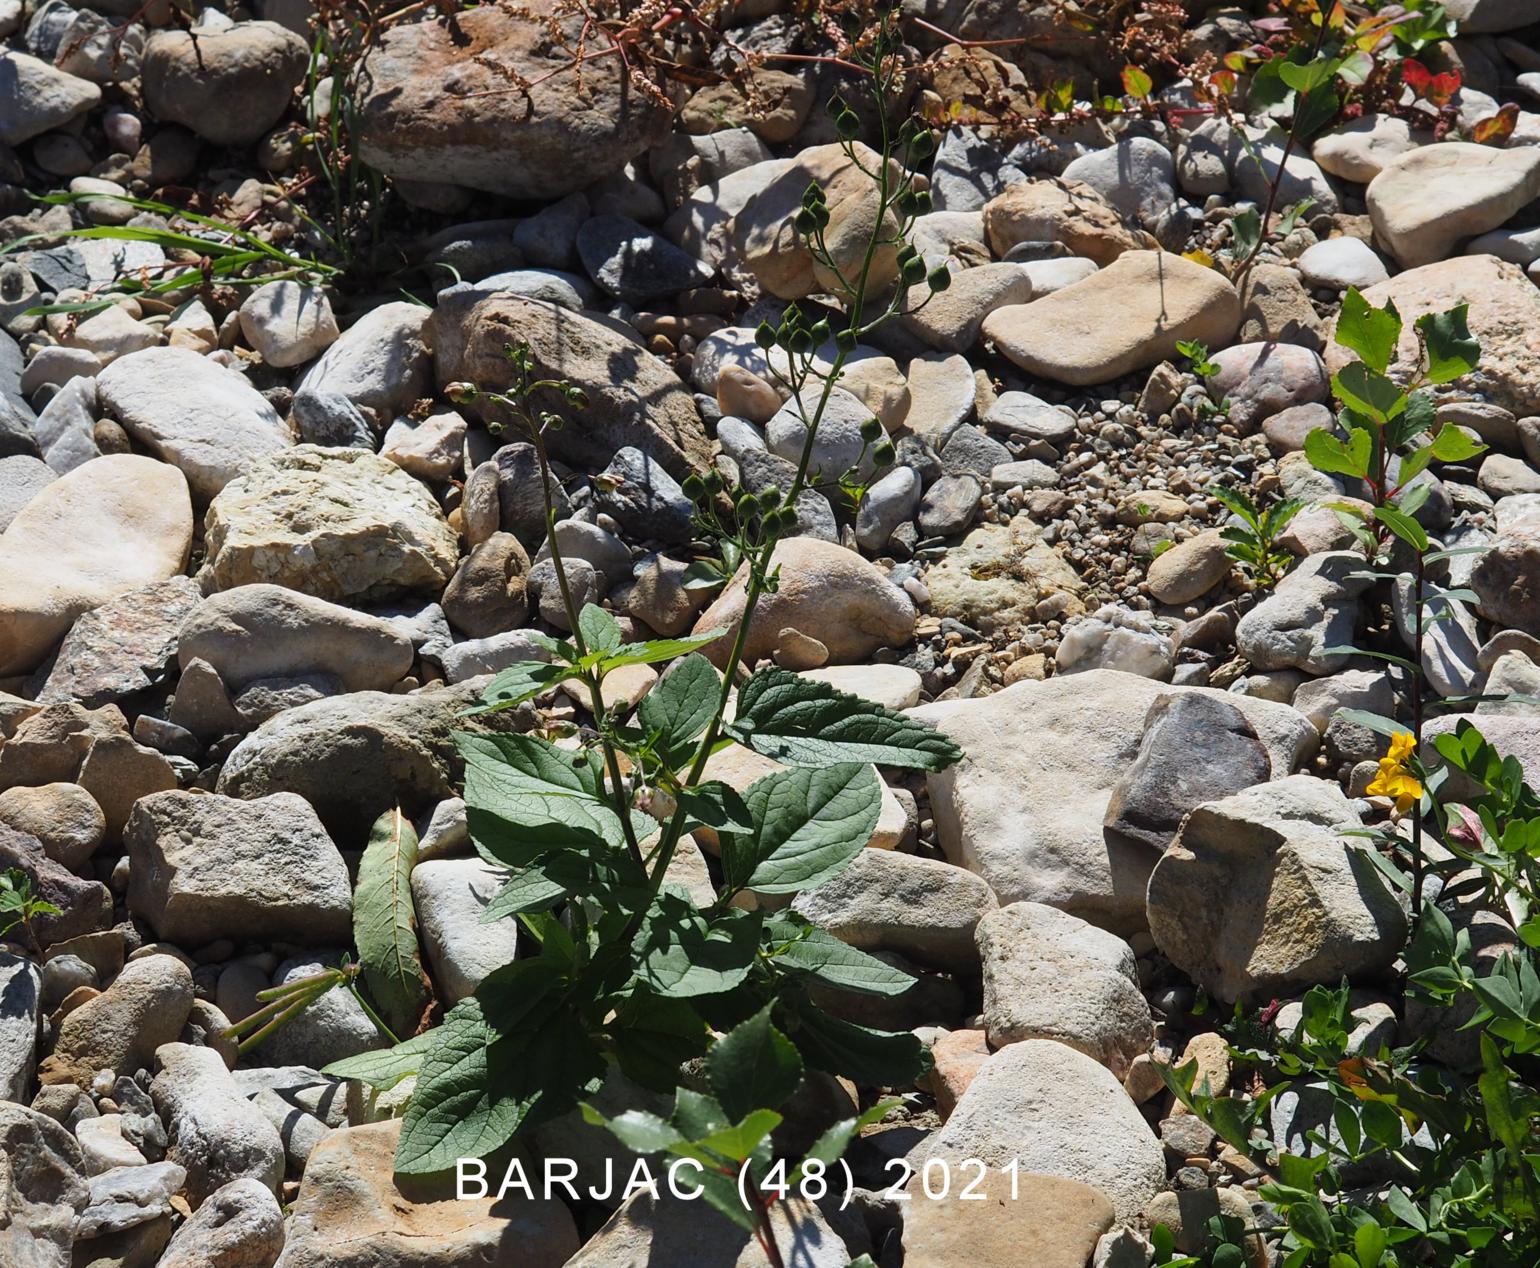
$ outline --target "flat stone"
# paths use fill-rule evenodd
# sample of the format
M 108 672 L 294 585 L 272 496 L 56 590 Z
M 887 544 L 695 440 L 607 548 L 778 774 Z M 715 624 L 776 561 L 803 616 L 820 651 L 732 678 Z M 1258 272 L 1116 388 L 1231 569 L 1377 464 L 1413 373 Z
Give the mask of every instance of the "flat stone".
M 486 907 L 507 882 L 508 873 L 475 857 L 420 861 L 411 875 L 412 895 L 422 939 L 438 991 L 449 1005 L 468 997 L 487 974 L 515 960 L 519 947 L 519 922 L 512 918 L 489 924 L 480 923 Z
M 143 585 L 177 575 L 186 563 L 192 537 L 192 510 L 185 479 L 175 468 L 141 456 L 124 454 L 94 459 L 41 489 L 0 536 L 0 674 L 30 672 L 81 614 Z
M 333 945 L 351 933 L 351 888 L 342 858 L 309 805 L 294 793 L 280 793 L 245 801 L 223 796 L 169 791 L 142 798 L 131 812 L 124 836 L 131 861 L 129 907 L 167 941 L 194 948 L 222 939 Z
M 1032 1264 L 1034 1268 L 1086 1268 L 1099 1239 L 1116 1222 L 1112 1204 L 1100 1190 L 1088 1184 L 1055 1176 L 1027 1173 L 1010 1178 L 991 1171 L 976 1191 L 986 1200 L 965 1205 L 953 1190 L 946 1200 L 925 1200 L 922 1176 L 910 1185 L 911 1204 L 906 1205 L 903 1228 L 905 1268 L 952 1268 L 969 1262 L 983 1268 L 1014 1263 Z
M 1341 291 L 1354 287 L 1361 290 L 1388 279 L 1388 271 L 1383 261 L 1366 242 L 1350 237 L 1337 237 L 1323 240 L 1307 248 L 1295 261 L 1305 282 L 1312 287 Z
M 101 101 L 101 88 L 94 83 L 57 69 L 47 62 L 20 52 L 7 50 L 0 58 L 0 135 L 0 143 L 13 147 L 60 127 L 93 109 Z
M 1220 274 L 1179 257 L 1160 252 L 1128 251 L 1092 276 L 1027 305 L 999 308 L 984 321 L 984 332 L 1012 362 L 1036 376 L 1077 386 L 1101 384 L 1175 356 L 1178 341 L 1194 340 L 1216 348 L 1230 343 L 1240 323 L 1240 302 L 1233 288 Z M 1118 323 L 1105 322 L 1107 311 L 1119 312 Z
M 420 304 L 402 301 L 375 306 L 346 329 L 298 379 L 295 388 L 336 393 L 373 416 L 376 425 L 382 428 L 391 420 L 410 410 L 417 400 L 430 395 L 432 372 L 432 311 Z
M 579 228 L 575 244 L 586 271 L 605 292 L 627 303 L 638 304 L 677 295 L 680 291 L 708 284 L 716 270 L 694 258 L 662 236 L 624 216 L 593 216 Z
M 130 1074 L 153 1063 L 157 1048 L 178 1038 L 188 1019 L 194 1001 L 192 976 L 185 964 L 173 955 L 155 954 L 129 962 L 105 991 L 70 1011 L 60 1024 L 54 1050 L 44 1070 L 90 1075 L 102 1068 Z
M 0 1260 L 27 1268 L 68 1268 L 75 1239 L 75 1217 L 88 1206 L 90 1194 L 84 1175 L 81 1149 L 69 1129 L 45 1114 L 18 1104 L 0 1103 L 0 1152 L 7 1160 L 26 1160 L 25 1167 L 12 1167 L 4 1202 L 7 1217 L 0 1229 Z
M 327 296 L 321 288 L 288 279 L 265 284 L 252 291 L 240 306 L 239 317 L 242 333 L 267 364 L 280 368 L 297 366 L 311 360 L 336 341 L 340 333 Z
M 1452 255 L 1460 242 L 1503 225 L 1516 212 L 1540 196 L 1540 153 L 1526 147 L 1503 149 L 1471 143 L 1447 142 L 1414 150 L 1391 161 L 1370 184 L 1365 197 L 1377 237 L 1385 243 L 1402 267 L 1409 269 L 1438 262 Z
M 1415 132 L 1408 121 L 1397 116 L 1381 114 L 1367 114 L 1340 124 L 1318 138 L 1312 146 L 1312 156 L 1325 171 L 1342 179 L 1364 184 L 1371 182 L 1391 161 L 1431 141 L 1431 133 Z
M 270 404 L 242 376 L 186 348 L 152 348 L 120 357 L 98 375 L 97 388 L 103 407 L 121 423 L 130 436 L 184 473 L 196 499 L 206 503 L 258 459 L 286 450 L 292 442 L 288 430 Z
M 985 427 L 1027 440 L 1040 440 L 1057 445 L 1071 439 L 1077 432 L 1077 420 L 1072 412 L 1055 406 L 1027 392 L 1021 391 L 1006 391 L 998 396 L 981 420 Z

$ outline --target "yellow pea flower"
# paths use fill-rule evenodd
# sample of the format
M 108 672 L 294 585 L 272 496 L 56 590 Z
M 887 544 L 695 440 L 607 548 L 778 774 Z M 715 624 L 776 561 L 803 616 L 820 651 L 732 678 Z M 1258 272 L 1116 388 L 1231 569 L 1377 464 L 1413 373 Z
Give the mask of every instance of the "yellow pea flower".
M 1411 757 L 1415 748 L 1415 737 L 1407 731 L 1392 736 L 1387 754 L 1379 761 L 1377 774 L 1365 791 L 1372 796 L 1383 796 L 1393 800 L 1397 814 L 1403 815 L 1420 800 L 1423 793 L 1423 784 L 1406 768 L 1406 763 Z

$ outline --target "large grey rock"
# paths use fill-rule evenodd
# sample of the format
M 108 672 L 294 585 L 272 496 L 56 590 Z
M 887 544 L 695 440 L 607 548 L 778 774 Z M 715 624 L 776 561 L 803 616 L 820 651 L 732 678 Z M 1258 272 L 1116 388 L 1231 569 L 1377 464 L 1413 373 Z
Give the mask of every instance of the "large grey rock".
M 57 69 L 47 62 L 20 52 L 7 50 L 0 57 L 0 144 L 15 146 L 64 125 L 95 107 L 101 101 L 101 88 L 94 83 Z
M 272 1268 L 284 1244 L 284 1216 L 273 1194 L 258 1179 L 240 1178 L 227 1183 L 208 1196 L 198 1211 L 178 1229 L 157 1263 L 157 1268 Z
M 147 41 L 141 69 L 145 102 L 160 121 L 180 124 L 212 143 L 228 146 L 250 145 L 268 131 L 285 113 L 293 90 L 303 82 L 309 62 L 307 41 L 274 22 L 237 22 L 223 29 L 158 30 Z
M 574 1220 L 559 1197 L 530 1199 L 515 1193 L 503 1198 L 438 1199 L 411 1186 L 405 1193 L 393 1180 L 393 1160 L 402 1121 L 393 1119 L 332 1132 L 313 1149 L 287 1228 L 287 1241 L 275 1268 L 478 1268 L 508 1260 L 526 1268 L 561 1268 L 580 1248 Z M 488 1167 L 488 1178 L 495 1195 L 497 1169 Z
M 214 1049 L 167 1042 L 154 1054 L 160 1070 L 150 1088 L 155 1107 L 166 1123 L 170 1141 L 168 1158 L 187 1170 L 185 1194 L 195 1211 L 213 1193 L 233 1180 L 251 1177 L 275 1193 L 284 1173 L 284 1149 L 276 1129 L 242 1095 L 222 1058 Z
M 191 948 L 223 939 L 329 945 L 346 940 L 351 930 L 351 888 L 345 864 L 308 803 L 295 793 L 277 793 L 251 800 L 170 790 L 144 797 L 133 808 L 123 837 L 131 860 L 128 906 L 165 940 Z
M 1059 910 L 1038 903 L 1014 903 L 986 914 L 978 924 L 977 940 L 983 973 L 983 1024 L 993 1049 L 1029 1039 L 1053 1039 L 1093 1058 L 1122 1080 L 1134 1058 L 1147 1052 L 1154 1037 L 1150 1009 L 1139 989 L 1135 957 L 1129 945 L 1118 937 Z
M 1136 758 L 1111 792 L 1104 821 L 1108 830 L 1162 852 L 1168 846 L 1186 814 L 1196 806 L 1268 780 L 1272 773 L 1271 758 L 1245 714 L 1233 703 L 1217 695 L 1186 693 L 1161 697 L 1151 707 Z
M 182 1187 L 186 1179 L 185 1169 L 173 1162 L 163 1161 L 147 1165 L 143 1163 L 118 1166 L 92 1176 L 88 1182 L 90 1194 L 89 1204 L 76 1220 L 76 1237 L 82 1241 L 111 1237 L 156 1220 L 169 1219 L 173 1211 L 170 1200 Z
M 488 904 L 507 882 L 508 873 L 476 857 L 420 861 L 411 874 L 411 890 L 422 940 L 440 996 L 450 1005 L 468 996 L 488 973 L 512 961 L 517 955 L 519 922 L 512 917 L 486 925 L 479 922 Z
M 1104 1065 L 1065 1045 L 1048 1039 L 1028 1039 L 1005 1047 L 984 1062 L 943 1126 L 912 1148 L 907 1160 L 918 1172 L 931 1157 L 946 1160 L 955 1170 L 964 1159 L 977 1159 L 995 1169 L 1017 1162 L 1022 1172 L 1042 1173 L 1084 1182 L 1100 1190 L 1110 1199 L 1120 1220 L 1129 1221 L 1167 1182 L 1163 1148 L 1116 1077 Z
M 1145 137 L 1135 137 L 1119 141 L 1110 147 L 1074 158 L 1063 171 L 1064 180 L 1082 181 L 1096 190 L 1126 218 L 1152 230 L 1176 201 L 1174 162 L 1169 149 L 1158 141 Z
M 1242 617 L 1236 628 L 1236 647 L 1255 669 L 1267 671 L 1295 668 L 1317 675 L 1333 673 L 1345 666 L 1350 654 L 1329 649 L 1351 646 L 1358 617 L 1358 597 L 1371 583 L 1364 573 L 1363 556 L 1352 552 L 1334 551 L 1310 556 L 1282 580 L 1266 598 Z
M 278 1066 L 303 1066 L 317 1069 L 360 1053 L 389 1046 L 389 1041 L 374 1023 L 357 1000 L 348 990 L 334 989 L 324 994 L 264 1043 L 254 1058 Z M 294 958 L 279 965 L 272 979 L 275 987 L 287 985 L 341 966 L 345 953 L 332 949 Z
M 403 301 L 379 305 L 357 320 L 304 372 L 296 387 L 338 393 L 360 408 L 371 412 L 378 427 L 407 412 L 416 400 L 429 395 L 431 375 L 432 312 L 421 305 Z
M 1361 828 L 1361 819 L 1336 785 L 1302 775 L 1258 786 L 1194 809 L 1149 878 L 1148 925 L 1158 947 L 1199 985 L 1225 1003 L 1261 998 L 1386 968 L 1401 950 L 1407 931 L 1406 917 L 1362 847 L 1342 835 Z
M 523 199 L 550 200 L 589 186 L 667 136 L 672 109 L 636 87 L 617 57 L 600 57 L 583 66 L 581 89 L 572 75 L 570 43 L 581 37 L 581 19 L 558 13 L 551 0 L 536 0 L 533 20 L 490 8 L 460 14 L 452 27 L 434 22 L 399 25 L 383 35 L 364 62 L 359 124 L 360 155 L 371 167 L 398 178 L 449 183 Z M 531 86 L 510 98 L 505 67 Z M 566 40 L 554 41 L 544 25 L 546 17 L 558 22 Z
M 536 403 L 571 418 L 568 425 L 548 437 L 553 456 L 589 470 L 603 469 L 617 450 L 629 445 L 644 452 L 677 478 L 710 464 L 711 447 L 691 394 L 667 366 L 613 324 L 518 296 L 466 293 L 447 298 L 432 314 L 439 382 L 464 381 L 486 384 L 501 382 L 508 374 L 504 345 L 527 341 L 533 354 L 535 377 L 568 380 L 584 391 L 588 403 L 580 411 L 549 393 L 542 393 Z M 463 408 L 487 421 L 508 422 L 506 412 L 481 400 Z
M 868 951 L 893 951 L 921 964 L 967 972 L 977 966 L 979 954 L 973 937 L 980 920 L 996 908 L 994 895 L 978 876 L 947 863 L 881 849 L 864 849 L 839 875 L 796 896 L 792 909 L 852 945 Z
M 230 753 L 219 778 L 218 792 L 248 799 L 280 792 L 296 792 L 312 804 L 324 823 L 340 834 L 357 835 L 384 811 L 400 804 L 409 812 L 447 797 L 461 766 L 452 737 L 454 710 L 427 694 L 398 696 L 366 691 L 319 700 L 279 714 L 262 724 Z
M 680 485 L 659 463 L 638 449 L 628 446 L 619 449 L 595 482 L 594 503 L 598 510 L 609 515 L 632 540 L 649 540 L 674 544 L 687 542 L 693 534 L 692 521 L 694 507 Z
M 182 470 L 197 500 L 207 502 L 258 458 L 286 449 L 292 442 L 290 433 L 269 402 L 240 375 L 186 348 L 158 347 L 119 357 L 97 376 L 97 390 L 102 405 L 140 444 Z
M 0 952 L 0 1100 L 25 1103 L 29 1099 L 33 1080 L 39 1030 L 42 977 L 37 966 L 30 959 Z
M 285 587 L 251 583 L 214 594 L 197 606 L 182 624 L 177 645 L 182 666 L 197 658 L 209 663 L 233 692 L 252 680 L 323 673 L 335 676 L 347 691 L 386 690 L 409 672 L 414 654 L 411 640 L 390 622 Z
M 70 1268 L 75 1218 L 89 1202 L 89 1190 L 83 1174 L 83 1160 L 78 1143 L 68 1129 L 47 1115 L 19 1105 L 0 1101 L 0 1154 L 7 1162 L 0 1183 L 0 1258 L 1 1262 L 21 1268 Z
M 939 838 L 948 858 L 985 878 L 1002 902 L 1041 901 L 1119 933 L 1143 926 L 1145 887 L 1155 856 L 1149 848 L 1107 833 L 1104 822 L 1111 794 L 1138 754 L 1150 706 L 1162 695 L 1199 693 L 1234 702 L 1257 733 L 1278 776 L 1291 771 L 1314 750 L 1319 740 L 1311 724 L 1285 705 L 1198 688 L 1173 687 L 1127 673 L 1101 669 L 1041 682 L 1024 681 L 983 699 L 922 705 L 910 713 L 935 725 L 965 749 L 963 761 L 926 777 Z

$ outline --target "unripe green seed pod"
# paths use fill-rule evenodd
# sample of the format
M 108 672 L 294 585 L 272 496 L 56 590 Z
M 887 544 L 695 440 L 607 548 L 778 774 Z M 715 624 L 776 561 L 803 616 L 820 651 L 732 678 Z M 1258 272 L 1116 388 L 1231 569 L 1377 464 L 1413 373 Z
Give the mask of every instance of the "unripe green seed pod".
M 928 284 L 932 292 L 940 292 L 949 288 L 951 281 L 951 274 L 943 264 L 930 273 L 927 279 Z
M 777 340 L 775 329 L 766 322 L 762 321 L 756 329 L 754 338 L 757 346 L 763 350 L 767 350 L 774 346 Z
M 868 445 L 877 443 L 884 435 L 881 423 L 876 417 L 865 419 L 860 425 L 859 433 L 862 440 Z

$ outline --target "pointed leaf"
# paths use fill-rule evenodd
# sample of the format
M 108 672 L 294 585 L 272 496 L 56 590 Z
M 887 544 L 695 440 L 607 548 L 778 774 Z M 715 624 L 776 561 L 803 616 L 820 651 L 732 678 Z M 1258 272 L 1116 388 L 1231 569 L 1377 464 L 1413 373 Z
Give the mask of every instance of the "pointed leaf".
M 649 732 L 660 732 L 663 736 L 665 751 L 680 749 L 697 739 L 705 730 L 714 713 L 720 697 L 721 679 L 709 660 L 699 653 L 691 653 L 672 665 L 653 688 L 643 698 L 638 709 L 638 722 Z
M 1350 287 L 1344 297 L 1336 331 L 1336 342 L 1358 354 L 1370 369 L 1383 374 L 1393 360 L 1402 329 L 1402 321 L 1393 303 L 1388 301 L 1384 309 L 1372 308 L 1356 287 Z
M 353 912 L 353 929 L 365 986 L 392 1030 L 401 1035 L 415 1030 L 429 998 L 420 954 L 410 876 L 417 859 L 418 837 L 398 807 L 382 815 L 375 823 L 359 865 Z
M 340 1078 L 357 1080 L 379 1089 L 389 1089 L 408 1076 L 417 1074 L 425 1058 L 438 1045 L 437 1031 L 433 1030 L 402 1042 L 389 1049 L 369 1051 L 333 1062 L 322 1068 L 321 1073 Z
M 1428 360 L 1425 381 L 1433 385 L 1447 383 L 1468 373 L 1476 367 L 1480 354 L 1480 342 L 1471 335 L 1468 325 L 1468 304 L 1463 303 L 1443 313 L 1428 313 L 1418 318 L 1415 325 L 1422 337 Z
M 562 682 L 570 672 L 566 666 L 537 661 L 524 661 L 512 665 L 498 673 L 483 692 L 480 705 L 464 711 L 463 716 L 475 716 L 510 708 L 534 697 Z
M 752 834 L 731 833 L 721 838 L 724 872 L 730 888 L 748 887 L 764 893 L 793 893 L 815 886 L 842 871 L 870 839 L 880 811 L 882 786 L 872 766 L 841 763 L 820 769 L 792 768 L 771 773 L 752 784 L 744 797 L 756 825 Z
M 772 1108 L 780 1106 L 795 1092 L 803 1078 L 803 1062 L 794 1044 L 771 1022 L 769 1005 L 737 1025 L 714 1044 L 706 1056 L 706 1070 L 714 1096 L 730 1118 L 737 1120 L 761 1107 Z
M 1373 438 L 1369 432 L 1360 428 L 1353 428 L 1345 441 L 1324 428 L 1318 428 L 1307 434 L 1305 445 L 1306 456 L 1317 470 L 1328 473 L 1343 474 L 1361 479 L 1368 476 L 1372 454 Z

